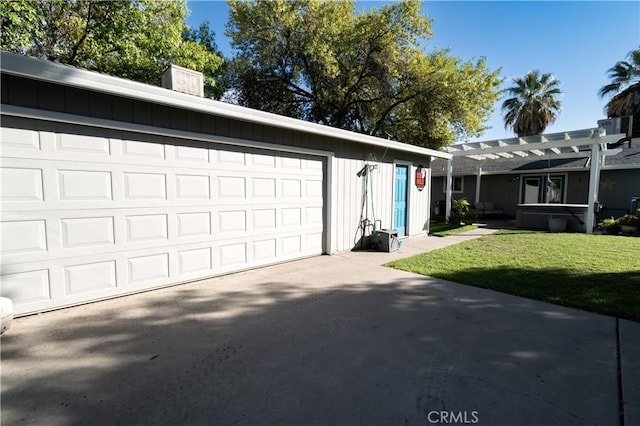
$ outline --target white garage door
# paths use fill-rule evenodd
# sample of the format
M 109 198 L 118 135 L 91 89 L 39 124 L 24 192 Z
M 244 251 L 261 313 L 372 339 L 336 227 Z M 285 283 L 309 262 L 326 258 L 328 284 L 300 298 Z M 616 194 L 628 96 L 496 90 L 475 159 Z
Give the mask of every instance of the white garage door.
M 323 157 L 235 147 L 82 127 L 33 121 L 24 128 L 9 126 L 2 129 L 1 220 L 2 294 L 13 299 L 16 313 L 29 313 L 108 297 L 322 253 L 323 249 Z

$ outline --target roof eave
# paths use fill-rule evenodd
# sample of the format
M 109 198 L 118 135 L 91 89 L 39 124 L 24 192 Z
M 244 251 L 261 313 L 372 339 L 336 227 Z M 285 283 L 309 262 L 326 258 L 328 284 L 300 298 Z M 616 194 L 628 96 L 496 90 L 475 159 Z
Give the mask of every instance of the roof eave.
M 2 51 L 0 61 L 2 73 L 26 77 L 31 79 L 63 84 L 82 89 L 130 98 L 237 120 L 337 138 L 363 144 L 419 155 L 449 159 L 453 156 L 448 153 L 362 134 L 257 110 L 177 92 L 167 89 L 108 75 L 41 60 L 9 52 Z

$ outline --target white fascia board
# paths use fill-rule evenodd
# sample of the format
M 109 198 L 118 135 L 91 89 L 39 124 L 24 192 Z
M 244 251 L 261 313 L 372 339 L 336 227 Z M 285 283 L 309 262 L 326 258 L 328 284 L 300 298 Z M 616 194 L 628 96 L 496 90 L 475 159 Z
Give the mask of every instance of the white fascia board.
M 228 145 L 240 147 L 249 147 L 282 152 L 329 157 L 335 156 L 333 152 L 308 148 L 264 142 L 246 140 L 223 136 L 206 134 L 167 128 L 162 128 L 134 123 L 124 122 L 45 110 L 35 109 L 10 105 L 3 105 L 0 116 L 10 116 L 85 126 L 99 128 L 124 131 L 152 135 L 156 135 Z
M 78 69 L 70 66 L 37 59 L 13 53 L 2 51 L 0 60 L 2 72 L 48 82 L 140 100 L 232 119 L 326 136 L 413 154 L 449 159 L 452 155 L 444 152 L 375 137 L 257 110 L 177 92 L 166 89 L 91 71 Z

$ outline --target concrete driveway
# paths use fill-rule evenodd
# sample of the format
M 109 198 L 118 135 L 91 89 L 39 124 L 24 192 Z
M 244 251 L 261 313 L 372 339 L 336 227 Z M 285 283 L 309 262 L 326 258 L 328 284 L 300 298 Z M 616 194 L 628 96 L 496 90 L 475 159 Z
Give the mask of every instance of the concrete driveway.
M 155 291 L 18 319 L 2 339 L 2 425 L 73 425 L 397 425 L 460 424 L 499 425 L 640 425 L 640 375 L 637 362 L 640 357 L 640 324 L 570 309 L 381 267 L 383 262 L 474 237 L 466 235 L 446 238 L 426 237 L 405 240 L 399 253 L 354 253 L 317 257 Z

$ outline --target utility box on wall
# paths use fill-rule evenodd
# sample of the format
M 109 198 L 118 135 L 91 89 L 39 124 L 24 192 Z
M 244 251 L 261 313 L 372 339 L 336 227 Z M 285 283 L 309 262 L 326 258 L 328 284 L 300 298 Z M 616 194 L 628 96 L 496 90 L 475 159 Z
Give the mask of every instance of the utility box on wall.
M 204 97 L 204 93 L 203 74 L 197 71 L 192 70 L 171 64 L 164 72 L 162 78 L 162 87 L 183 93 Z

